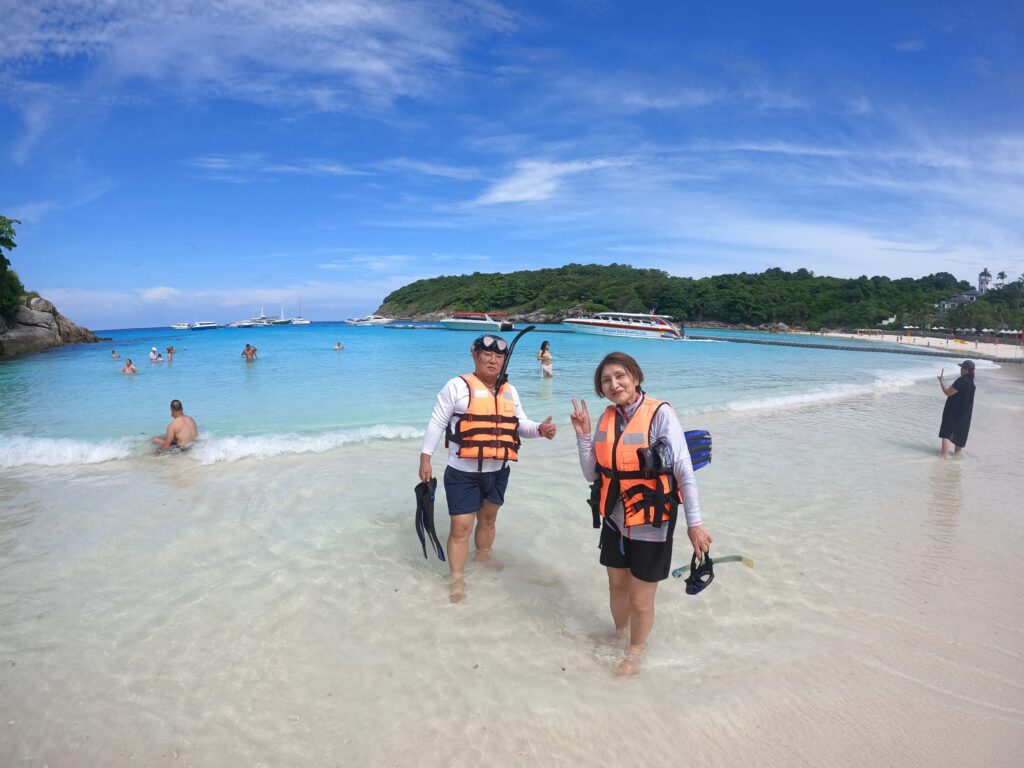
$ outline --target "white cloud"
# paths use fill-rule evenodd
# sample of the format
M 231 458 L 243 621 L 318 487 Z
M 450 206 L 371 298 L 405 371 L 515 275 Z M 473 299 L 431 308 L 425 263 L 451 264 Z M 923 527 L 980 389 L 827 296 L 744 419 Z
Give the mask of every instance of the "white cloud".
M 140 289 L 138 292 L 140 298 L 146 302 L 153 302 L 164 303 L 179 300 L 183 293 L 174 287 L 161 286 L 159 287 Z
M 491 185 L 490 189 L 473 201 L 472 205 L 490 205 L 506 203 L 539 201 L 549 199 L 557 193 L 562 179 L 578 174 L 597 170 L 622 163 L 617 160 L 600 159 L 588 161 L 554 162 L 543 160 L 532 160 L 520 161 L 512 175 Z

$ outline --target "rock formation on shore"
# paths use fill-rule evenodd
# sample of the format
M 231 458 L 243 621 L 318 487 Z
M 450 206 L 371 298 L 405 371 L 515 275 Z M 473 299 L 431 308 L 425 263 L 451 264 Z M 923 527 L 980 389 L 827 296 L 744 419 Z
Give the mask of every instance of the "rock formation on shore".
M 101 341 L 90 331 L 74 323 L 59 313 L 51 302 L 42 298 L 37 297 L 32 299 L 27 306 L 19 306 L 13 317 L 0 317 L 0 360 L 27 355 L 66 344 Z

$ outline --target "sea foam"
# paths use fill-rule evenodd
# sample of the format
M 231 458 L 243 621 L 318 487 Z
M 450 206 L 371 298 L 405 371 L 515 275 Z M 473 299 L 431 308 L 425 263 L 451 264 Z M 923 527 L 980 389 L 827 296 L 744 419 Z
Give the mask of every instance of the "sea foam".
M 113 460 L 123 459 L 139 452 L 138 440 L 125 438 L 94 443 L 67 438 L 46 438 L 17 435 L 4 435 L 0 443 L 0 468 L 10 468 L 27 465 L 54 466 L 95 464 Z
M 280 434 L 233 436 L 205 435 L 185 456 L 202 464 L 237 461 L 248 458 L 263 459 L 287 454 L 322 453 L 347 444 L 383 440 L 422 439 L 423 430 L 408 426 L 380 424 L 367 427 L 307 434 Z M 150 439 L 124 438 L 93 443 L 81 440 L 44 438 L 19 435 L 4 435 L 0 443 L 0 468 L 12 468 L 29 465 L 49 466 L 85 465 L 149 455 L 153 454 Z

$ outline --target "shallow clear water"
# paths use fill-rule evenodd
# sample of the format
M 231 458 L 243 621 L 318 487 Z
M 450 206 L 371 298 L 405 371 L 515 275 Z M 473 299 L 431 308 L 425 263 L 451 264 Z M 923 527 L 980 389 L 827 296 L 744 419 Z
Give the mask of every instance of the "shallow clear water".
M 245 457 L 327 450 L 347 442 L 411 437 L 422 432 L 435 395 L 447 379 L 472 367 L 468 347 L 475 334 L 437 329 L 405 330 L 320 323 L 309 326 L 201 331 L 134 329 L 102 332 L 112 340 L 96 345 L 75 345 L 0 365 L 0 465 L 89 463 L 135 455 L 148 450 L 148 437 L 165 430 L 170 399 L 180 399 L 199 425 L 204 439 L 194 458 L 206 463 Z M 572 396 L 597 401 L 592 384 L 593 368 L 605 353 L 619 348 L 635 356 L 645 371 L 647 388 L 688 416 L 719 410 L 763 409 L 897 388 L 936 374 L 943 362 L 916 356 L 690 340 L 686 341 L 636 340 L 557 332 L 558 327 L 541 327 L 521 339 L 509 367 L 510 379 L 519 388 L 527 413 L 537 420 L 550 414 L 565 424 Z M 535 353 L 544 338 L 551 340 L 556 377 L 542 381 Z M 171 344 L 178 350 L 172 363 L 150 364 L 147 353 L 154 345 L 162 352 Z M 821 337 L 759 334 L 767 340 L 822 342 Z M 258 347 L 258 360 L 249 364 L 239 355 L 246 342 Z M 702 336 L 759 337 L 751 332 L 701 331 Z M 140 373 L 126 376 L 119 372 L 125 358 L 132 358 Z M 868 344 L 828 339 L 829 344 L 864 347 Z M 122 359 L 109 358 L 113 348 Z

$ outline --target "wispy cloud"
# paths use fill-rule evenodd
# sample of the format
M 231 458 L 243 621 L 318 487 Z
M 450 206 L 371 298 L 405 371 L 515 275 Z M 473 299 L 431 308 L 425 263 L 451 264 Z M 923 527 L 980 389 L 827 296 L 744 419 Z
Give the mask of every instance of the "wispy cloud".
M 369 271 L 379 273 L 389 273 L 415 262 L 414 256 L 406 254 L 372 255 L 359 254 L 318 264 L 316 268 L 326 270 L 350 270 Z
M 919 39 L 907 39 L 893 43 L 892 48 L 900 52 L 909 53 L 914 53 L 923 51 L 926 47 L 924 42 Z
M 307 0 L 300 5 L 252 0 L 223 0 L 213 4 L 199 0 L 141 4 L 132 0 L 106 0 L 100 9 L 79 0 L 43 0 L 35 3 L 9 3 L 0 32 L 0 59 L 30 64 L 55 59 L 92 62 L 105 79 L 156 81 L 188 91 L 227 95 L 263 103 L 301 102 L 314 108 L 334 109 L 356 99 L 388 101 L 398 96 L 415 96 L 431 89 L 435 70 L 453 65 L 466 40 L 476 34 L 513 29 L 517 21 L 511 11 L 491 0 Z
M 330 177 L 367 175 L 368 172 L 359 170 L 345 164 L 326 160 L 301 160 L 292 162 L 270 161 L 258 154 L 241 154 L 237 155 L 205 155 L 188 160 L 188 165 L 206 173 L 206 177 L 215 180 L 238 182 L 250 181 L 255 175 L 297 175 Z
M 482 178 L 482 174 L 478 169 L 467 166 L 456 166 L 404 158 L 396 158 L 376 164 L 379 169 L 386 171 L 394 171 L 459 180 L 476 180 Z
M 562 180 L 568 177 L 621 164 L 622 160 L 604 159 L 584 161 L 555 162 L 544 160 L 525 160 L 518 163 L 514 172 L 508 177 L 492 184 L 486 192 L 472 201 L 471 205 L 479 206 L 547 200 L 558 192 Z

